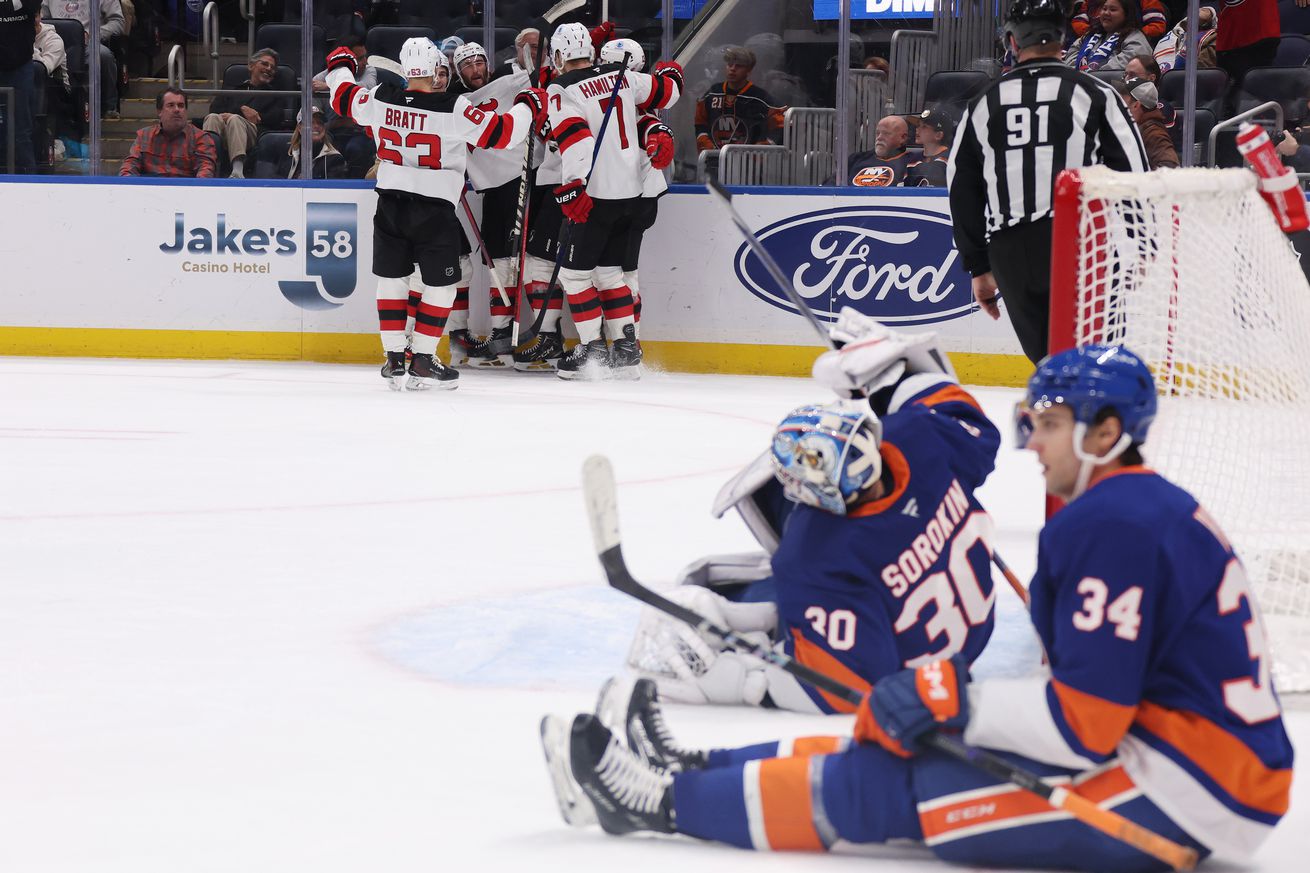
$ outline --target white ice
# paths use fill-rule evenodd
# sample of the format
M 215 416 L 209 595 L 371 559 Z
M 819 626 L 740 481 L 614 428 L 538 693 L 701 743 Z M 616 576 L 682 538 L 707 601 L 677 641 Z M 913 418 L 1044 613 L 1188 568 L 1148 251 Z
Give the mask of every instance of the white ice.
M 457 393 L 392 394 L 373 368 L 306 364 L 90 361 L 9 358 L 0 362 L 0 870 L 9 873 L 340 873 L 462 870 L 765 871 L 947 869 L 920 849 L 882 849 L 870 857 L 758 855 L 681 838 L 607 838 L 596 829 L 568 830 L 558 819 L 536 736 L 540 715 L 589 709 L 599 682 L 620 665 L 637 608 L 605 587 L 590 546 L 578 485 L 581 460 L 602 451 L 615 462 L 627 556 L 639 579 L 666 586 L 682 564 L 705 553 L 752 547 L 738 521 L 710 519 L 709 504 L 722 480 L 767 444 L 772 426 L 790 406 L 825 395 L 806 380 L 652 374 L 638 384 L 578 385 L 538 376 L 466 373 Z M 1026 577 L 1041 516 L 1040 483 L 1032 458 L 1005 448 L 982 497 L 996 518 L 1002 555 Z M 752 710 L 680 707 L 669 712 L 673 730 L 690 744 L 732 744 L 782 735 L 845 731 L 849 721 Z M 1032 638 L 1017 600 L 1000 583 L 1000 626 L 980 673 L 1023 672 L 1033 659 Z M 1303 870 L 1310 820 L 1310 780 L 1299 779 L 1292 811 L 1257 859 L 1260 871 Z M 1007 420 L 1014 391 L 984 388 L 977 393 L 997 421 Z M 1292 711 L 1287 722 L 1302 748 L 1310 747 L 1310 712 Z

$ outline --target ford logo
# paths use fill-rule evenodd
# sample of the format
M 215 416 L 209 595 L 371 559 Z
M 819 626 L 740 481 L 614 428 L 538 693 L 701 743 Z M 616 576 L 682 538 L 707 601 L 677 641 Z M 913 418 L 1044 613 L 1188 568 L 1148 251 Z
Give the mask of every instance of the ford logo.
M 960 317 L 974 309 L 970 277 L 958 262 L 949 215 L 907 207 L 853 206 L 807 213 L 779 221 L 757 232 L 761 241 L 820 320 L 834 321 L 840 308 L 847 305 L 886 324 L 928 324 Z M 756 296 L 773 306 L 793 312 L 797 310 L 746 243 L 737 250 L 733 265 L 740 281 Z

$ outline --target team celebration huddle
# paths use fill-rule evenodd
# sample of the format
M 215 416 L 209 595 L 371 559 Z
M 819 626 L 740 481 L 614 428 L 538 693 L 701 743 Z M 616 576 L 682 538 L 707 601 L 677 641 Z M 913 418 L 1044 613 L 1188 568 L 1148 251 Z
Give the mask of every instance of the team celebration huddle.
M 490 73 L 487 54 L 477 42 L 461 45 L 449 60 L 430 38 L 406 40 L 398 58 L 407 87 L 385 84 L 367 90 L 355 84 L 359 59 L 346 47 L 327 55 L 330 102 L 335 112 L 373 131 L 378 159 L 373 271 L 378 280 L 378 319 L 386 360 L 381 373 L 395 391 L 458 387 L 458 366 L 555 372 L 563 379 L 639 379 L 642 356 L 639 334 L 641 303 L 637 272 L 642 235 L 655 221 L 658 196 L 668 188 L 663 171 L 673 157 L 672 132 L 653 112 L 672 106 L 682 94 L 682 71 L 676 63 L 661 62 L 647 75 L 642 47 L 631 39 L 609 39 L 614 27 L 561 24 L 549 37 L 549 64 L 535 70 L 511 63 Z M 472 336 L 468 326 L 473 257 L 479 257 L 489 274 L 491 333 L 483 339 Z M 567 355 L 560 324 L 565 300 L 580 341 Z M 465 186 L 483 195 L 481 221 L 475 223 Z M 441 336 L 449 335 L 451 367 L 436 357 Z M 530 329 L 521 331 L 520 308 L 531 307 Z M 471 234 L 463 233 L 457 209 L 466 214 Z

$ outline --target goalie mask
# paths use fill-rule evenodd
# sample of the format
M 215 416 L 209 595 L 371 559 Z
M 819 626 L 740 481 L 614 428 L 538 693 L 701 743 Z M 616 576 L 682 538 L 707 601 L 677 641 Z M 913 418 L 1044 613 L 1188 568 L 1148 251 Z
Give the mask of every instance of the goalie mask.
M 845 515 L 848 507 L 859 500 L 880 477 L 882 466 L 879 452 L 882 430 L 881 424 L 863 403 L 838 402 L 826 405 L 807 405 L 792 411 L 777 427 L 772 444 L 772 455 L 775 474 L 790 499 L 838 515 Z
M 625 54 L 629 55 L 627 66 L 627 70 L 639 72 L 645 68 L 645 55 L 641 45 L 634 40 L 627 38 L 618 38 L 605 43 L 600 50 L 599 56 L 601 63 L 622 63 Z

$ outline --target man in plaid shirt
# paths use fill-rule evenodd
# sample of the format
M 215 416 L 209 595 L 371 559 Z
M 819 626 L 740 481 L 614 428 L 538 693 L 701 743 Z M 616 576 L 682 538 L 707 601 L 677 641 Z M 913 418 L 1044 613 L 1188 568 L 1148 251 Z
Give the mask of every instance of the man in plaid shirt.
M 158 123 L 138 131 L 135 141 L 120 170 L 119 176 L 152 176 L 214 178 L 216 166 L 216 149 L 213 138 L 189 123 L 187 116 L 187 95 L 179 89 L 170 87 L 157 96 Z

